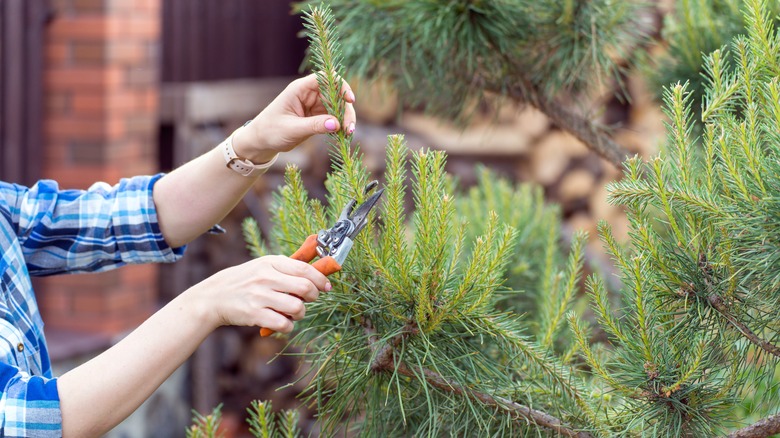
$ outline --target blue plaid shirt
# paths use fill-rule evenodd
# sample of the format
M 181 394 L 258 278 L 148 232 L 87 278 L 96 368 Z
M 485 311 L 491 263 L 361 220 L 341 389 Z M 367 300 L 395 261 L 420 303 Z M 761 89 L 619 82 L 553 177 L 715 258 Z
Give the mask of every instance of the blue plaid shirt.
M 31 188 L 0 182 L 0 281 L 0 389 L 0 437 L 38 437 L 61 436 L 61 416 L 56 380 L 52 375 L 51 365 L 43 332 L 43 324 L 29 277 L 66 273 L 103 271 L 128 263 L 173 261 L 182 255 L 183 249 L 171 249 L 165 242 L 159 228 L 152 193 L 153 185 L 162 175 L 151 177 L 139 177 L 123 180 L 114 187 L 99 182 L 87 190 L 60 190 L 54 181 L 41 181 Z

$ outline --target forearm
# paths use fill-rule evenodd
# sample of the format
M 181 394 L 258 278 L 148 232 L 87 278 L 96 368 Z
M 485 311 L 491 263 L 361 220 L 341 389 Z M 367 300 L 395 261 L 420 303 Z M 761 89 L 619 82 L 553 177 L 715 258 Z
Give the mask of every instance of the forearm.
M 193 240 L 225 217 L 238 203 L 249 189 L 256 178 L 243 176 L 228 168 L 220 150 L 214 148 L 207 153 L 185 164 L 159 180 L 154 186 L 153 195 L 161 231 L 167 243 L 172 247 L 179 247 Z M 246 149 L 243 129 L 239 130 L 234 139 L 234 147 L 239 155 Z M 273 158 L 273 153 L 268 157 L 261 157 L 267 161 Z M 264 161 L 254 161 L 259 164 Z
M 78 437 L 101 436 L 127 417 L 136 409 L 186 360 L 213 329 L 214 325 L 203 309 L 198 309 L 188 302 L 186 295 L 182 294 L 168 304 L 120 342 L 102 354 L 60 377 L 57 383 L 61 406 L 64 437 Z

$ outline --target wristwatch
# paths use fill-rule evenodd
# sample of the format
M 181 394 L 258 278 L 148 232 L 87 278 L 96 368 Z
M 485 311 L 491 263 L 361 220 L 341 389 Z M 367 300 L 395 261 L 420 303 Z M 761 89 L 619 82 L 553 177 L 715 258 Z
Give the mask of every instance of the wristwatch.
M 219 145 L 225 159 L 227 167 L 243 176 L 258 176 L 264 174 L 276 161 L 279 155 L 278 153 L 268 162 L 260 164 L 254 164 L 251 160 L 238 156 L 235 151 L 233 145 L 233 138 L 236 133 L 250 122 L 250 120 L 237 129 Z

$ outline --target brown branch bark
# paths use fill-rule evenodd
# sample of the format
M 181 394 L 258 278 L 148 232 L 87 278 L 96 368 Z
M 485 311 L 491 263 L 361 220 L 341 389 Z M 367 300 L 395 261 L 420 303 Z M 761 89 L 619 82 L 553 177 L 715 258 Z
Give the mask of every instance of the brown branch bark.
M 753 424 L 733 432 L 726 436 L 728 438 L 761 438 L 780 433 L 780 414 L 776 414 L 765 418 Z
M 573 135 L 581 141 L 589 148 L 605 159 L 612 163 L 616 168 L 621 169 L 624 161 L 631 156 L 630 152 L 613 140 L 604 127 L 600 126 L 583 116 L 571 110 L 554 98 L 547 97 L 524 78 L 520 78 L 521 83 L 506 90 L 508 96 L 520 102 L 525 102 L 529 103 L 547 115 L 557 126 Z
M 619 144 L 615 142 L 604 127 L 577 113 L 570 110 L 563 104 L 553 97 L 549 97 L 541 90 L 523 73 L 524 67 L 504 53 L 503 59 L 514 71 L 512 77 L 513 83 L 508 86 L 501 84 L 488 83 L 481 77 L 470 77 L 470 81 L 479 83 L 485 90 L 509 97 L 520 103 L 529 103 L 548 116 L 557 126 L 573 135 L 581 141 L 589 148 L 621 170 L 624 161 L 632 155 Z M 498 44 L 491 45 L 498 51 Z
M 394 354 L 396 346 L 415 329 L 407 325 L 403 333 L 380 347 L 378 338 L 370 326 L 366 326 L 366 331 L 369 336 L 369 344 L 375 355 L 371 367 L 372 372 L 397 372 L 407 377 L 418 378 L 421 374 L 426 382 L 439 390 L 467 397 L 484 405 L 501 409 L 509 413 L 519 420 L 529 421 L 539 426 L 548 428 L 563 436 L 579 438 L 592 438 L 592 435 L 586 432 L 579 432 L 564 425 L 560 419 L 546 413 L 515 402 L 511 400 L 471 389 L 449 380 L 434 371 L 420 367 L 413 368 L 402 362 L 397 362 Z
M 757 335 L 748 327 L 743 323 L 735 318 L 729 311 L 722 298 L 716 295 L 710 295 L 708 298 L 708 302 L 725 318 L 752 343 L 767 352 L 779 358 L 780 358 L 780 347 L 769 342 L 761 338 Z

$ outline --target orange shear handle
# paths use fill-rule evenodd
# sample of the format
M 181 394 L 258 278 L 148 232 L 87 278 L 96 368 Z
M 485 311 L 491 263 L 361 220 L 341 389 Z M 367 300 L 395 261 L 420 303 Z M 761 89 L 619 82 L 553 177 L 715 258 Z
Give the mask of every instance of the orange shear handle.
M 307 237 L 307 238 L 298 250 L 290 256 L 290 258 L 308 263 L 317 256 L 316 247 L 317 249 L 317 235 L 314 234 Z M 341 270 L 341 266 L 332 256 L 326 256 L 315 261 L 313 265 L 317 270 L 326 276 L 330 275 Z M 261 328 L 260 331 L 261 336 L 269 336 L 275 332 L 273 330 L 266 328 Z

